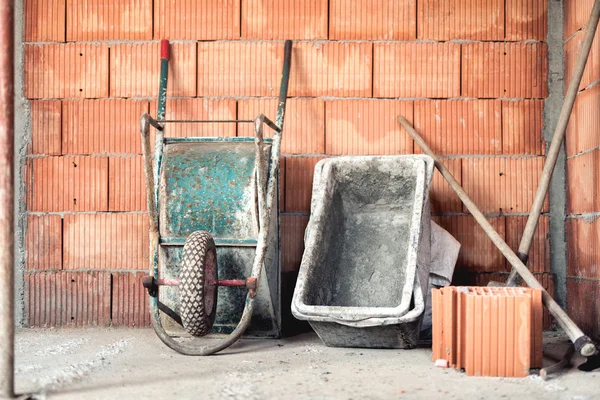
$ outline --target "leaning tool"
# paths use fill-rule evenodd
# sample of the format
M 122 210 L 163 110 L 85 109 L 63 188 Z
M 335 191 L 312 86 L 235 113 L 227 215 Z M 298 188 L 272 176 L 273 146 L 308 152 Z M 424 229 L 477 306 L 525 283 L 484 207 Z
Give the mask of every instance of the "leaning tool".
M 463 203 L 498 249 L 522 277 L 526 284 L 532 288 L 539 288 L 542 292 L 542 299 L 544 304 L 560 326 L 565 332 L 573 343 L 576 349 L 582 356 L 590 357 L 598 353 L 596 346 L 592 340 L 583 333 L 543 287 L 525 265 L 495 230 L 483 214 L 467 194 L 458 182 L 426 143 L 423 139 L 403 116 L 398 116 L 398 121 L 405 129 L 425 153 L 434 159 L 435 165 L 442 175 L 457 194 Z

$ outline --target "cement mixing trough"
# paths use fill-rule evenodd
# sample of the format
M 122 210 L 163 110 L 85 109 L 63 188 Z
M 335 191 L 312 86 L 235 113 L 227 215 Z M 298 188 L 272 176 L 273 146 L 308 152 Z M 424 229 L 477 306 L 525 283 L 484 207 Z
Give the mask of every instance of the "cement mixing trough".
M 292 312 L 297 318 L 308 320 L 326 344 L 335 346 L 404 348 L 416 345 L 422 312 L 423 296 L 420 285 L 427 286 L 430 264 L 430 235 L 429 186 L 433 172 L 433 160 L 427 156 L 343 157 L 321 160 L 315 168 L 311 216 L 305 235 L 305 249 L 292 304 Z

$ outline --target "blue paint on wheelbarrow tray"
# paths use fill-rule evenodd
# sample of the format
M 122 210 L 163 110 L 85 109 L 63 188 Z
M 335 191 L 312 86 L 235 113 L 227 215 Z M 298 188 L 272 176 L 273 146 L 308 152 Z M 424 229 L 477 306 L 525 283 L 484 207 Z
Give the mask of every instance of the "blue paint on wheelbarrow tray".
M 305 235 L 305 249 L 292 302 L 292 312 L 296 318 L 307 320 L 327 345 L 353 347 L 383 347 L 408 348 L 416 346 L 424 302 L 420 281 L 427 287 L 430 264 L 430 229 L 429 186 L 433 173 L 434 161 L 428 156 L 413 155 L 409 156 L 383 156 L 341 157 L 322 160 L 315 167 L 310 220 Z

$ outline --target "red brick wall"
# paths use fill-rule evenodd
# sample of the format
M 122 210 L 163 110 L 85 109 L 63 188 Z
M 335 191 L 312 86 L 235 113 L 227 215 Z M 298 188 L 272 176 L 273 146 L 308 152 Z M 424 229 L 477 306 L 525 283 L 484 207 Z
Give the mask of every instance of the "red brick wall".
M 568 312 L 586 334 L 600 338 L 600 219 L 600 140 L 600 35 L 597 30 L 567 130 L 566 148 L 567 156 L 567 207 L 568 217 L 566 226 L 568 247 L 567 294 Z M 586 24 L 593 4 L 592 0 L 579 1 L 569 0 L 564 3 L 565 36 L 565 90 L 570 80 L 585 31 L 582 27 Z
M 201 2 L 152 0 L 25 0 L 25 94 L 31 105 L 31 144 L 27 161 L 27 312 L 29 325 L 102 324 L 146 326 L 145 303 L 139 279 L 148 262 L 148 239 L 138 126 L 140 113 L 155 110 L 159 68 L 159 39 L 172 39 L 168 110 L 169 118 L 248 118 L 260 111 L 274 117 L 283 53 L 283 39 L 295 39 L 282 161 L 282 269 L 288 299 L 303 250 L 303 232 L 308 219 L 313 167 L 323 157 L 348 154 L 409 154 L 420 150 L 394 120 L 399 113 L 406 117 L 437 151 L 508 242 L 516 249 L 543 164 L 542 110 L 547 88 L 547 0 L 489 0 L 476 2 L 464 0 L 260 0 L 205 0 Z M 436 219 L 463 243 L 456 281 L 474 284 L 505 277 L 509 267 L 439 175 L 435 175 L 431 198 Z M 532 265 L 542 281 L 549 282 L 548 222 L 543 217 L 533 250 Z M 248 135 L 247 127 L 215 126 L 194 130 L 184 126 L 171 129 L 168 135 Z

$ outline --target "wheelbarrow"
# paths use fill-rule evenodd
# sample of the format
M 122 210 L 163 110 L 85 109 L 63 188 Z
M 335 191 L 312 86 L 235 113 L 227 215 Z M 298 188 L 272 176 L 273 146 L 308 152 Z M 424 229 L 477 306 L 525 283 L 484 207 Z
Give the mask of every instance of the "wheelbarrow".
M 167 41 L 161 41 L 161 76 L 156 120 L 146 113 L 141 116 L 141 133 L 150 230 L 150 275 L 143 278 L 143 285 L 148 291 L 152 325 L 161 341 L 178 352 L 187 355 L 210 355 L 229 347 L 250 327 L 256 336 L 278 337 L 280 332 L 278 238 L 278 181 L 281 138 L 284 120 L 291 59 L 292 41 L 286 41 L 276 123 L 261 114 L 253 120 L 166 120 L 165 116 L 169 50 Z M 165 128 L 172 123 L 216 123 L 254 123 L 254 137 L 165 137 Z M 166 321 L 178 323 L 191 336 L 203 336 L 212 333 L 228 335 L 220 340 L 178 340 L 166 325 Z M 150 148 L 150 126 L 157 130 L 153 154 Z M 265 125 L 273 131 L 273 138 L 265 138 L 262 133 Z M 218 287 L 230 287 L 220 291 Z

